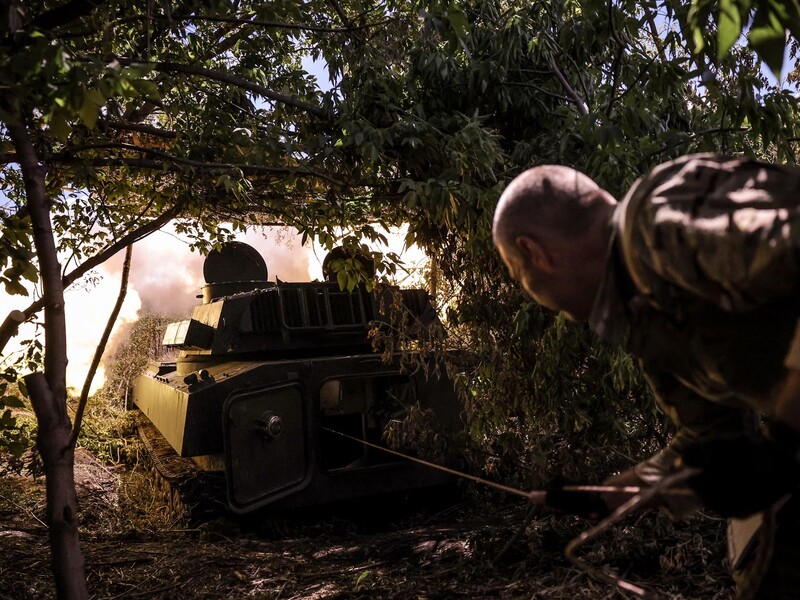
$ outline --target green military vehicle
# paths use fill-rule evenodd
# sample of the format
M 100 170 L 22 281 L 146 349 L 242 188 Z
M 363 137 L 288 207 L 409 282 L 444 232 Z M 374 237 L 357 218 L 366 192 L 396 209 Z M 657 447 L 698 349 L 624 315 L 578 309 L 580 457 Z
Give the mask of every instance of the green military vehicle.
M 430 410 L 437 420 L 431 426 L 451 431 L 461 428 L 461 406 L 442 368 L 438 377 L 427 377 L 423 368 L 410 373 L 400 367 L 400 355 L 373 352 L 369 331 L 402 317 L 415 322 L 420 333 L 439 323 L 425 290 L 395 289 L 376 294 L 359 287 L 350 292 L 341 290 L 336 282 L 268 283 L 266 263 L 255 249 L 237 241 L 209 254 L 205 262 L 202 303 L 194 308 L 192 318 L 168 325 L 162 345 L 178 352 L 175 360 L 153 364 L 133 382 L 133 401 L 141 411 L 140 434 L 149 449 L 169 507 L 176 518 L 193 523 L 224 510 L 243 515 L 267 507 L 278 509 L 306 507 L 440 485 L 446 480 L 443 474 L 358 442 L 384 445 L 384 430 L 390 422 L 403 419 L 413 407 Z

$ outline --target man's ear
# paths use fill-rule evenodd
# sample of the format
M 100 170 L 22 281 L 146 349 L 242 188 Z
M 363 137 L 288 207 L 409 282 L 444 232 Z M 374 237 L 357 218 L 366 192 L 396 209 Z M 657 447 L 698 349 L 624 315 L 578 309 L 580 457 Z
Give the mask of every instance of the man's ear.
M 519 235 L 515 240 L 515 244 L 522 255 L 539 270 L 548 273 L 552 272 L 554 267 L 552 257 L 543 244 L 531 237 L 523 235 Z

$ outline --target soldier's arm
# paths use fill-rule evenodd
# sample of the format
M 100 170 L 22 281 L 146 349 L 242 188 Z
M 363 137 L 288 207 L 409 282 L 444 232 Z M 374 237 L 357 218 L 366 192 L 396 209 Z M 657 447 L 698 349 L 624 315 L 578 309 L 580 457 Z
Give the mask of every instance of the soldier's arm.
M 656 500 L 675 516 L 684 515 L 702 504 L 726 516 L 743 517 L 766 508 L 794 489 L 800 475 L 800 434 L 784 422 L 776 422 L 775 416 L 767 422 L 767 436 L 760 432 L 758 416 L 753 411 L 728 407 L 706 401 L 668 374 L 649 374 L 649 378 L 657 394 L 659 402 L 679 425 L 680 429 L 667 448 L 655 456 L 635 466 L 627 475 L 636 477 L 645 485 L 654 485 L 667 476 L 689 466 L 700 471 L 681 484 L 684 491 L 692 490 L 690 495 L 665 495 Z M 785 386 L 787 416 L 797 417 L 800 395 L 800 371 L 791 371 Z M 614 499 L 606 499 L 606 503 L 613 507 Z
M 772 417 L 774 420 L 785 425 L 800 435 L 800 370 L 790 369 L 777 394 L 774 413 Z
M 686 159 L 658 172 L 631 193 L 625 248 L 636 249 L 636 260 L 626 261 L 639 288 L 656 298 L 668 295 L 658 288 L 662 281 L 729 312 L 744 312 L 782 300 L 796 301 L 800 313 L 800 168 L 770 165 L 746 159 L 732 160 L 711 156 Z M 800 323 L 796 323 L 794 339 L 784 356 L 787 375 L 767 416 L 800 432 Z
M 684 451 L 693 445 L 716 437 L 740 437 L 757 429 L 758 421 L 756 415 L 750 410 L 730 407 L 710 402 L 682 383 L 671 374 L 664 372 L 648 372 L 645 367 L 645 375 L 660 407 L 678 427 L 668 446 L 653 456 L 625 471 L 606 480 L 608 485 L 649 487 L 657 484 L 664 478 L 675 473 L 684 467 L 682 459 Z M 683 516 L 700 507 L 701 503 L 697 496 L 688 495 L 665 495 L 656 501 L 675 517 Z M 612 511 L 630 497 L 624 494 L 606 493 L 601 496 Z

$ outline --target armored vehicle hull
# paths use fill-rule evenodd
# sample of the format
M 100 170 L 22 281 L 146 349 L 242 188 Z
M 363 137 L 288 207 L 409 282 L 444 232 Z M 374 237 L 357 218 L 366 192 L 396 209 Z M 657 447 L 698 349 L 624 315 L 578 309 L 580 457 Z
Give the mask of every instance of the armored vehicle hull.
M 358 442 L 382 445 L 386 427 L 405 418 L 413 408 L 433 416 L 433 429 L 452 431 L 461 427 L 459 402 L 442 368 L 440 377 L 426 377 L 421 369 L 406 374 L 397 355 L 389 360 L 371 351 L 369 330 L 397 317 L 390 314 L 388 297 L 367 293 L 362 287 L 345 293 L 334 283 L 270 283 L 258 279 L 230 282 L 210 281 L 206 287 L 227 291 L 253 288 L 219 298 L 208 292 L 190 319 L 169 326 L 163 345 L 182 350 L 175 361 L 152 364 L 134 383 L 133 397 L 144 418 L 140 430 L 155 459 L 155 466 L 164 481 L 164 494 L 177 516 L 192 521 L 221 508 L 240 515 L 268 507 L 277 509 L 305 507 L 439 485 L 447 481 L 445 475 Z M 425 293 L 418 290 L 393 290 L 395 309 L 416 323 L 418 332 L 438 323 Z

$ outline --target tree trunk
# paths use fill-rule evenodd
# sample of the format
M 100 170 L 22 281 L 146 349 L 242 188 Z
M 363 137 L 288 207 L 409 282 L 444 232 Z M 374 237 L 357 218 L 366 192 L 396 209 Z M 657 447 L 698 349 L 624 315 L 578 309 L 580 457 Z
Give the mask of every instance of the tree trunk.
M 45 473 L 47 507 L 46 512 L 52 556 L 52 566 L 58 599 L 67 600 L 86 600 L 88 596 L 85 579 L 83 556 L 80 547 L 77 514 L 77 497 L 74 480 L 74 447 L 70 444 L 71 426 L 66 410 L 66 396 L 59 398 L 51 392 L 44 374 L 34 373 L 24 378 L 38 420 L 37 448 L 41 456 Z
M 45 328 L 44 373 L 34 373 L 25 377 L 30 397 L 38 422 L 37 446 L 43 461 L 46 479 L 47 514 L 55 580 L 58 598 L 66 600 L 84 600 L 88 598 L 82 553 L 80 549 L 77 518 L 77 496 L 74 483 L 74 449 L 70 442 L 72 428 L 66 406 L 66 370 L 67 360 L 63 284 L 50 218 L 50 212 L 45 189 L 45 169 L 38 157 L 24 124 L 24 118 L 15 106 L 4 107 L 10 116 L 6 125 L 18 154 L 26 191 L 26 198 L 32 225 L 43 294 Z

